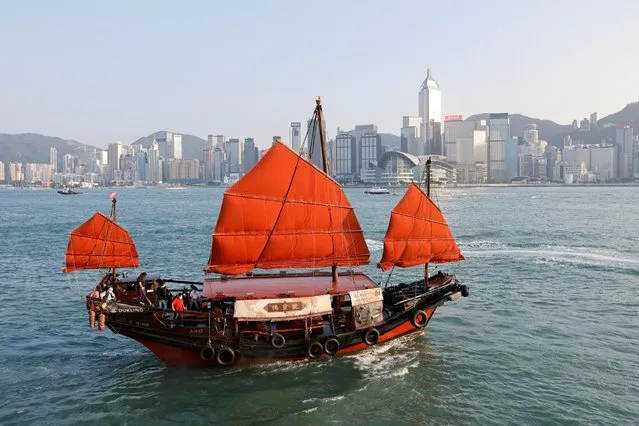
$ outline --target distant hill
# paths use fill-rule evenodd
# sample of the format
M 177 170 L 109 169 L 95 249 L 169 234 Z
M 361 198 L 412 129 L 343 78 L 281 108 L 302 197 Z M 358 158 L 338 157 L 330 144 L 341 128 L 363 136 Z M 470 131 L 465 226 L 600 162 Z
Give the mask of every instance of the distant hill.
M 199 137 L 187 134 L 182 134 L 182 157 L 185 159 L 195 159 L 202 160 L 202 151 L 207 147 L 208 143 L 207 141 Z M 132 144 L 141 144 L 146 148 L 150 148 L 151 145 L 154 138 L 159 136 L 163 137 L 166 132 L 164 131 L 156 131 L 156 132 L 132 142 Z
M 22 134 L 10 134 L 0 133 L 0 161 L 7 163 L 12 162 L 48 163 L 50 160 L 50 147 L 55 147 L 57 150 L 58 162 L 60 167 L 64 155 L 70 153 L 84 159 L 91 153 L 98 148 L 78 142 L 74 140 L 67 140 L 56 137 L 46 136 L 39 134 L 28 133 Z
M 387 146 L 391 148 L 393 148 L 400 149 L 401 145 L 401 137 L 397 135 L 389 133 L 380 133 L 381 137 L 381 142 L 383 146 Z
M 536 124 L 539 132 L 539 138 L 547 141 L 551 144 L 557 146 L 563 146 L 563 136 L 573 131 L 571 125 L 561 125 L 553 121 L 534 118 L 519 114 L 509 114 L 511 131 L 511 135 L 516 136 L 523 135 L 524 127 L 529 124 Z M 489 115 L 488 113 L 483 113 L 470 116 L 465 120 L 475 121 L 488 119 Z

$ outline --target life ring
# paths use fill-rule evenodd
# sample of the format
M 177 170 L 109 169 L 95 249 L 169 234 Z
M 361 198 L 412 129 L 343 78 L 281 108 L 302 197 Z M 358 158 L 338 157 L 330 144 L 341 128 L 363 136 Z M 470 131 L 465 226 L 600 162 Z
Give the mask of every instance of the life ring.
M 232 365 L 235 360 L 235 351 L 231 348 L 227 346 L 223 346 L 218 349 L 217 353 L 216 358 L 217 363 L 223 366 L 227 366 Z
M 418 310 L 414 311 L 411 318 L 411 322 L 414 327 L 419 328 L 424 328 L 426 325 L 428 321 L 428 317 L 426 313 L 422 310 Z
M 329 337 L 324 343 L 324 348 L 325 352 L 329 355 L 336 355 L 340 348 L 340 344 L 338 340 L 333 337 Z
M 462 285 L 461 288 L 461 293 L 463 297 L 468 297 L 469 295 L 469 290 L 468 286 L 464 285 Z
M 367 330 L 364 336 L 364 341 L 368 346 L 372 346 L 378 343 L 378 342 L 380 335 L 379 331 L 375 328 L 370 328 L 372 329 Z
M 205 361 L 209 361 L 213 359 L 215 355 L 215 349 L 209 344 L 208 344 L 202 348 L 200 352 L 200 358 Z
M 321 356 L 321 355 L 324 351 L 324 348 L 320 342 L 316 340 L 313 340 L 309 345 L 307 349 L 307 353 L 310 358 L 315 359 Z
M 286 340 L 283 335 L 280 334 L 275 332 L 276 333 L 272 333 L 270 338 L 270 342 L 273 347 L 277 349 L 280 349 L 284 347 L 286 343 Z

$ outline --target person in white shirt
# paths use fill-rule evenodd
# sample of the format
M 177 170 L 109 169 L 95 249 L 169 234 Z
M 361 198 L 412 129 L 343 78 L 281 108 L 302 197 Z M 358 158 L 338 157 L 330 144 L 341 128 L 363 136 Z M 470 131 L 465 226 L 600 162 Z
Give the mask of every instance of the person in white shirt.
M 191 284 L 191 290 L 189 294 L 190 301 L 189 306 L 189 310 L 199 310 L 200 308 L 200 302 L 201 294 L 195 285 Z

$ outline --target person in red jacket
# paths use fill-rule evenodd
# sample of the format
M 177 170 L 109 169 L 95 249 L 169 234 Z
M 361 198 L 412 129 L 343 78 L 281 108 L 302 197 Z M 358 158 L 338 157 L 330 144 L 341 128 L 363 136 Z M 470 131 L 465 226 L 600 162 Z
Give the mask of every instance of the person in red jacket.
M 183 318 L 182 313 L 185 309 L 185 306 L 182 293 L 179 293 L 173 300 L 172 305 L 172 309 L 175 313 L 175 319 L 180 319 L 180 326 L 183 326 L 183 322 L 182 320 Z

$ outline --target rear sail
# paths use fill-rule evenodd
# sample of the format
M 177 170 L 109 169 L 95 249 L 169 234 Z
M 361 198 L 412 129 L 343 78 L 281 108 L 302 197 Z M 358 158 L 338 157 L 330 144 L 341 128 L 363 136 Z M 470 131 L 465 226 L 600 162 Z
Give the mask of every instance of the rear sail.
M 378 267 L 385 271 L 395 266 L 402 267 L 410 267 L 430 263 L 441 263 L 465 260 L 440 210 L 432 201 L 415 183 L 411 183 L 405 194 L 393 210 L 384 240 L 384 248 L 383 255 Z
M 92 217 L 71 233 L 66 253 L 66 266 L 63 271 L 68 272 L 87 269 L 128 268 L 139 267 L 139 257 L 134 243 L 127 230 L 122 227 L 98 211 Z
M 212 239 L 212 247 L 206 272 L 230 275 L 239 275 L 257 268 L 265 269 L 294 268 L 317 268 L 331 266 L 354 266 L 368 264 L 369 254 L 360 225 L 352 207 L 340 185 L 307 160 L 279 142 L 275 142 L 262 159 L 243 177 L 225 192 L 220 213 Z

